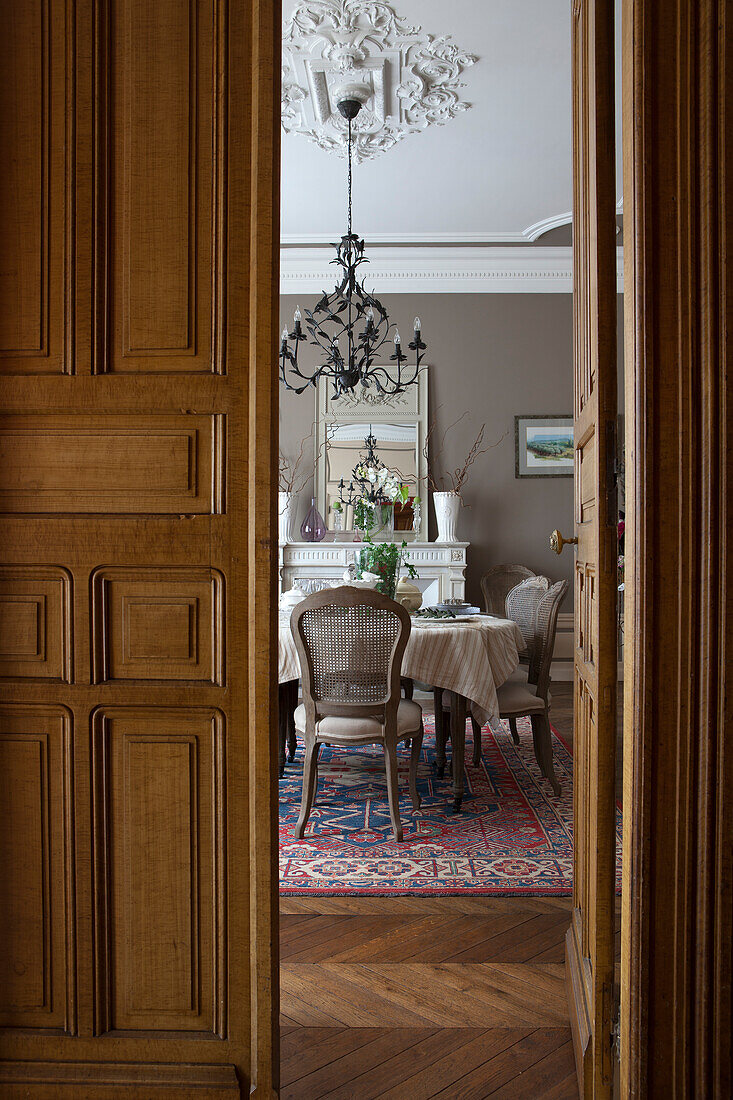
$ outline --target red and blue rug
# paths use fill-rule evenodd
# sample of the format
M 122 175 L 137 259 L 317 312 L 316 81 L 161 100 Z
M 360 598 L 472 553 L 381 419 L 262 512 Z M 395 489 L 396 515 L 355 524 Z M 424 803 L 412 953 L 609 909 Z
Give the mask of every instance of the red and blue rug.
M 280 891 L 285 896 L 310 895 L 566 895 L 572 893 L 572 753 L 563 740 L 553 732 L 554 768 L 562 786 L 562 798 L 556 798 L 535 761 L 529 720 L 518 720 L 520 744 L 515 747 L 505 722 L 505 732 L 494 735 L 487 726 L 482 733 L 482 762 L 477 768 L 467 764 L 462 813 L 452 814 L 451 778 L 436 779 L 432 767 L 435 751 L 433 717 L 425 715 L 425 738 L 417 778 L 423 806 L 414 813 L 407 792 L 409 751 L 399 749 L 400 808 L 405 842 L 396 844 L 391 835 L 382 749 L 374 746 L 351 749 L 324 746 L 321 751 L 317 796 L 303 840 L 293 839 L 300 805 L 302 774 L 302 744 L 280 783 Z M 620 853 L 621 812 L 617 818 L 617 848 Z M 472 739 L 468 733 L 467 756 L 471 755 Z

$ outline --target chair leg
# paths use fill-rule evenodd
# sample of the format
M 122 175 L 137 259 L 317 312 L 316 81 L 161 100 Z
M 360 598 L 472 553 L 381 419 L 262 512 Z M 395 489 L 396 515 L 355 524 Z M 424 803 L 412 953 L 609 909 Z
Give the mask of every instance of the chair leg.
M 544 714 L 531 715 L 531 722 L 533 734 L 533 743 L 535 756 L 541 770 L 549 782 L 556 796 L 561 797 L 561 786 L 555 774 L 552 753 L 551 731 L 548 716 Z
M 481 751 L 482 747 L 481 734 L 481 727 L 477 720 L 471 714 L 471 723 L 473 735 L 473 744 L 474 742 L 472 763 L 474 767 L 480 766 L 481 758 Z
M 417 770 L 419 762 L 423 739 L 424 730 L 421 722 L 420 730 L 412 739 L 411 756 L 409 768 L 409 787 L 413 810 L 420 810 L 421 801 L 417 786 Z
M 312 810 L 313 806 L 316 805 L 318 797 L 319 769 L 321 751 L 323 747 L 322 743 L 318 742 L 315 747 L 315 778 L 313 790 L 313 797 L 310 809 Z
M 305 750 L 301 807 L 299 817 L 295 829 L 295 839 L 302 839 L 307 822 L 312 808 L 317 782 L 317 766 L 319 746 L 314 743 L 314 739 L 306 733 L 305 742 Z
M 386 773 L 390 816 L 393 830 L 394 839 L 398 842 L 403 842 L 403 832 L 399 812 L 399 798 L 397 774 L 397 766 L 396 745 L 394 741 L 388 738 L 384 742 L 385 767 Z
M 444 774 L 446 763 L 446 736 L 444 715 L 443 708 L 443 693 L 442 689 L 434 687 L 433 691 L 435 722 L 436 746 L 435 764 L 436 774 L 438 778 L 442 778 Z
M 520 740 L 517 728 L 516 719 L 517 718 L 511 717 L 509 719 L 509 723 L 512 739 L 515 745 L 520 745 Z

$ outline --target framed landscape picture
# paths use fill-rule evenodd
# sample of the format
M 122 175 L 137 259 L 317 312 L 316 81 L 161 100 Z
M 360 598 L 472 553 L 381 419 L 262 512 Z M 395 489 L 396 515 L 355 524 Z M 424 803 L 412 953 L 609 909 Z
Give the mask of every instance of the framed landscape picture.
M 515 416 L 515 474 L 516 478 L 553 477 L 572 477 L 574 471 L 573 416 L 530 416 Z

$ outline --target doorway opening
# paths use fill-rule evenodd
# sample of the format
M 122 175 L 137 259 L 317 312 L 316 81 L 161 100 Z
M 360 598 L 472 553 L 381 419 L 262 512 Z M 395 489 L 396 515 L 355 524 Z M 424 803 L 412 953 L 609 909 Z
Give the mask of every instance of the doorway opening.
M 340 34 L 361 36 L 364 57 L 334 60 L 334 18 L 306 19 L 298 3 L 284 9 L 280 390 L 280 812 L 282 1095 L 450 1095 L 460 1082 L 500 1093 L 519 1073 L 531 1092 L 531 1073 L 576 1096 L 576 1073 L 566 988 L 565 939 L 573 908 L 573 765 L 575 720 L 582 698 L 574 691 L 575 615 L 589 590 L 579 593 L 576 559 L 553 551 L 548 535 L 576 527 L 573 360 L 571 27 L 564 3 L 536 5 L 529 42 L 524 13 L 472 3 L 448 17 L 439 7 L 406 0 L 367 33 L 365 12 Z M 396 596 L 414 613 L 403 665 L 403 693 L 422 709 L 423 739 L 417 771 L 420 809 L 409 801 L 411 738 L 397 752 L 402 840 L 395 841 L 382 746 L 324 744 L 319 751 L 315 799 L 308 812 L 302 806 L 305 698 L 299 691 L 300 654 L 289 624 L 292 610 L 317 592 L 379 576 L 387 543 L 405 575 Z M 343 388 L 335 367 L 364 367 L 370 336 L 367 300 L 351 314 L 347 268 L 334 262 L 333 242 L 349 240 L 352 216 L 370 264 L 357 272 L 391 336 L 365 366 L 401 369 L 399 329 L 427 345 L 416 381 L 397 393 L 369 384 Z M 437 85 L 418 59 L 425 34 L 447 36 Z M 440 119 L 419 112 L 409 67 L 430 93 L 454 104 Z M 363 100 L 355 116 L 347 203 L 347 143 L 351 124 L 339 106 L 345 96 Z M 622 308 L 618 303 L 618 439 L 623 439 Z M 623 585 L 623 498 L 613 524 L 619 572 L 612 587 Z M 619 166 L 614 203 L 616 261 L 620 270 L 623 222 Z M 379 490 L 380 470 L 397 484 L 395 497 Z M 538 691 L 543 630 L 548 683 Z M 539 701 L 545 703 L 552 731 L 544 742 Z M 408 104 L 391 104 L 389 89 L 402 89 Z M 530 691 L 538 701 L 520 713 L 519 703 Z M 620 751 L 616 783 L 620 845 Z M 623 452 L 614 458 L 623 490 Z M 340 299 L 331 288 L 346 271 Z M 390 513 L 386 529 L 375 505 Z

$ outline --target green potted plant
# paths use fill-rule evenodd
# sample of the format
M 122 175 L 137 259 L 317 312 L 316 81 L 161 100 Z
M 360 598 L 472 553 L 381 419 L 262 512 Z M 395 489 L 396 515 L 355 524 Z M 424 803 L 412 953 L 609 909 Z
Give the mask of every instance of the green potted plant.
M 366 544 L 357 556 L 355 564 L 357 577 L 361 578 L 363 572 L 375 573 L 380 579 L 376 586 L 377 590 L 394 600 L 400 568 L 404 565 L 410 578 L 415 579 L 419 577 L 415 568 L 405 557 L 407 543 L 403 540 L 401 544 L 393 542 L 381 543 L 373 543 L 368 537 Z

